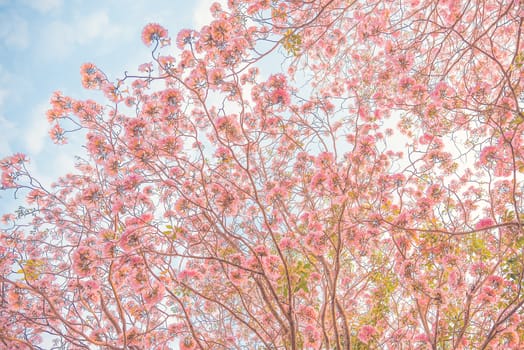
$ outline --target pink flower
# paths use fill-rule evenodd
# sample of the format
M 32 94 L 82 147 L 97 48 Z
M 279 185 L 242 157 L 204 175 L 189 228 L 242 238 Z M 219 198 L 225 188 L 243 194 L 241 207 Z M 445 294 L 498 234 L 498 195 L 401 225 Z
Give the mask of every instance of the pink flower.
M 24 300 L 21 291 L 20 291 L 16 289 L 12 289 L 7 292 L 7 303 L 11 309 L 15 311 L 21 309 L 24 305 Z
M 180 349 L 181 350 L 191 350 L 195 348 L 196 347 L 196 343 L 192 337 L 188 336 L 186 336 L 183 340 L 182 338 L 179 345 Z
M 497 291 L 492 288 L 485 286 L 487 287 L 483 287 L 481 291 L 478 295 L 478 300 L 482 303 L 493 303 L 495 300 L 497 296 Z
M 264 245 L 259 245 L 255 247 L 254 250 L 257 256 L 264 257 L 269 255 L 269 251 L 267 247 Z
M 319 168 L 320 169 L 326 169 L 331 167 L 334 165 L 335 161 L 333 153 L 329 152 L 321 152 L 315 160 L 315 166 Z
M 148 63 L 144 63 L 140 65 L 139 64 L 138 71 L 146 73 L 149 73 L 153 71 L 153 64 L 150 62 L 146 62 Z
M 301 305 L 299 308 L 298 313 L 302 316 L 303 316 L 307 323 L 314 323 L 318 318 L 318 314 L 316 310 L 311 306 L 307 305 Z
M 127 282 L 129 286 L 136 293 L 141 293 L 146 287 L 147 282 L 147 277 L 143 268 L 135 268 L 131 267 L 129 273 L 125 274 L 127 275 Z
M 218 130 L 222 132 L 225 136 L 231 140 L 233 140 L 237 139 L 240 134 L 239 128 L 237 123 L 233 116 L 225 116 L 223 117 L 217 118 L 215 125 Z
M 426 334 L 422 333 L 419 333 L 421 334 L 417 334 L 414 338 L 414 341 L 417 342 L 421 342 L 425 343 L 428 342 L 428 338 Z
M 360 328 L 358 335 L 358 339 L 362 342 L 366 344 L 371 340 L 373 336 L 377 333 L 375 328 L 372 326 L 368 325 L 364 325 L 364 326 Z
M 208 75 L 208 81 L 210 82 L 211 86 L 216 87 L 224 82 L 225 77 L 225 73 L 223 69 L 217 68 L 211 70 Z
M 183 98 L 181 92 L 177 89 L 167 89 L 162 92 L 161 97 L 161 101 L 165 104 L 171 106 L 177 106 L 181 102 Z
M 273 255 L 270 255 L 261 259 L 266 273 L 271 279 L 278 279 L 281 275 L 281 267 L 280 260 L 277 256 Z
M 165 289 L 163 285 L 159 283 L 155 283 L 149 288 L 145 289 L 142 294 L 147 305 L 153 305 L 159 302 L 164 296 Z
M 87 89 L 98 88 L 102 82 L 107 80 L 103 73 L 92 63 L 85 63 L 80 67 L 82 85 Z
M 235 284 L 239 285 L 243 282 L 245 275 L 242 270 L 238 269 L 234 269 L 230 271 L 229 275 L 229 279 Z
M 146 46 L 150 46 L 154 41 L 159 41 L 167 38 L 168 32 L 165 28 L 160 25 L 156 23 L 151 23 L 147 25 L 143 28 L 142 35 L 142 40 Z
M 237 198 L 235 198 L 233 194 L 229 191 L 223 190 L 222 192 L 218 194 L 215 200 L 217 206 L 220 210 L 225 211 L 234 215 L 238 210 L 239 206 L 239 202 Z
M 470 268 L 472 274 L 477 275 L 481 275 L 486 272 L 487 268 L 487 267 L 484 263 L 480 262 L 478 262 L 473 264 L 472 264 Z
M 290 101 L 290 95 L 289 93 L 286 89 L 282 88 L 276 88 L 273 92 L 271 96 L 271 101 L 273 104 L 277 104 L 288 105 Z
M 323 172 L 319 171 L 312 176 L 310 183 L 311 188 L 314 189 L 320 188 L 322 185 L 327 179 L 327 175 Z
M 448 279 L 449 285 L 455 288 L 459 285 L 461 277 L 459 273 L 455 270 L 453 270 L 449 275 Z
M 497 146 L 496 146 L 490 145 L 492 146 L 487 146 L 483 148 L 480 154 L 480 163 L 483 164 L 487 164 L 491 162 L 496 160 L 499 149 Z
M 1 223 L 5 225 L 10 222 L 15 220 L 15 218 L 16 218 L 14 214 L 4 214 L 1 218 Z
M 516 331 L 512 330 L 510 330 L 503 333 L 501 339 L 502 337 L 502 341 L 503 345 L 509 349 L 511 348 L 516 349 L 519 344 L 519 335 Z
M 73 262 L 73 270 L 81 277 L 89 276 L 94 273 L 97 265 L 96 260 L 97 262 L 97 255 L 95 251 L 91 247 L 85 246 L 79 246 L 75 251 L 72 258 Z
M 307 325 L 304 330 L 304 345 L 307 347 L 316 347 L 318 342 L 320 339 L 320 333 L 317 328 L 312 325 Z
M 187 29 L 183 29 L 178 33 L 176 41 L 177 46 L 179 49 L 183 49 L 185 45 L 190 44 L 192 44 L 196 39 L 196 34 L 197 33 L 192 30 Z
M 92 63 L 84 63 L 83 65 L 82 63 L 80 70 L 82 75 L 92 75 L 98 72 L 98 68 Z
M 293 249 L 295 246 L 295 244 L 293 240 L 287 237 L 285 237 L 280 240 L 279 245 L 280 249 L 287 250 Z
M 306 245 L 314 255 L 323 255 L 327 247 L 326 246 L 326 237 L 324 233 L 320 231 L 315 231 L 308 233 L 309 234 L 305 237 L 305 241 Z
M 127 252 L 132 250 L 136 248 L 140 245 L 140 233 L 135 229 L 126 229 L 123 233 L 120 240 L 120 246 Z
M 434 90 L 430 93 L 430 96 L 434 102 L 440 105 L 441 101 L 452 96 L 453 92 L 453 91 L 445 82 L 441 81 L 442 82 L 437 83 Z
M 29 204 L 38 203 L 38 201 L 44 197 L 45 197 L 45 192 L 39 189 L 32 189 L 28 194 L 26 198 Z
M 53 142 L 57 144 L 65 144 L 67 140 L 66 139 L 64 135 L 65 133 L 58 123 L 57 123 L 50 129 L 49 134 Z
M 197 271 L 190 268 L 186 268 L 186 269 L 181 271 L 178 276 L 178 279 L 185 281 L 189 281 L 192 279 L 200 279 L 200 275 Z
M 479 230 L 487 228 L 492 226 L 496 223 L 490 218 L 482 218 L 484 219 L 480 219 L 475 226 L 475 229 Z
M 100 295 L 99 294 L 100 286 L 98 282 L 94 280 L 88 280 L 81 283 L 81 292 L 84 297 L 96 303 L 99 302 Z
M 169 334 L 174 336 L 178 335 L 184 331 L 185 329 L 186 328 L 184 323 L 179 322 L 179 323 L 170 324 L 168 327 L 168 332 Z
M 499 276 L 491 275 L 486 280 L 486 284 L 488 285 L 495 290 L 497 290 L 501 289 L 504 285 L 504 279 Z

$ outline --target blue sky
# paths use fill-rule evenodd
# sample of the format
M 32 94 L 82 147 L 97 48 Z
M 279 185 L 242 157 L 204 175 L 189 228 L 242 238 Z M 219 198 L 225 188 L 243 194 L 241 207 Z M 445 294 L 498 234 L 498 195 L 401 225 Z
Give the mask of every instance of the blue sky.
M 31 160 L 31 167 L 38 178 L 48 184 L 58 176 L 69 171 L 74 164 L 75 142 L 79 145 L 83 140 L 71 140 L 72 145 L 57 146 L 50 141 L 47 132 L 49 127 L 44 113 L 49 107 L 49 98 L 54 91 L 59 90 L 75 98 L 101 98 L 101 93 L 85 90 L 81 87 L 79 69 L 82 63 L 93 62 L 111 78 L 121 77 L 124 71 L 135 71 L 138 65 L 149 60 L 150 51 L 141 42 L 140 34 L 144 25 L 150 22 L 158 22 L 168 29 L 171 37 L 175 38 L 178 31 L 184 28 L 198 28 L 210 21 L 209 7 L 214 0 L 105 0 L 0 0 L 0 159 L 14 152 L 25 152 Z M 0 212 L 4 212 L 6 201 L 6 197 L 0 199 Z

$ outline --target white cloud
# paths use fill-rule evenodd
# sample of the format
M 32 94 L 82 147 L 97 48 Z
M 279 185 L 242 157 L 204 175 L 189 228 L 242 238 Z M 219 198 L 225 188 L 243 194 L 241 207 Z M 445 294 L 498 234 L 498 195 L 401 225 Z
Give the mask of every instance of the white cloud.
M 29 45 L 29 36 L 28 25 L 26 21 L 19 16 L 9 12 L 0 13 L 0 40 L 4 43 L 6 47 L 13 47 L 21 49 L 26 49 Z
M 2 107 L 7 97 L 8 91 L 4 89 L 0 89 L 0 108 Z M 0 67 L 0 71 L 1 73 L 1 69 Z
M 74 43 L 74 34 L 70 25 L 59 21 L 55 21 L 44 27 L 41 33 L 41 40 L 39 40 L 44 57 L 51 59 L 56 58 L 63 58 L 69 55 L 72 51 L 72 43 Z
M 47 139 L 48 139 L 48 135 L 49 125 L 46 119 L 45 113 L 49 108 L 49 102 L 45 102 L 37 105 L 32 111 L 30 120 L 29 120 L 24 133 L 24 137 L 25 147 L 29 154 L 34 156 L 39 154 L 43 149 Z
M 16 132 L 16 124 L 9 120 L 4 116 L 5 111 L 5 106 L 8 101 L 9 94 L 9 90 L 0 88 L 0 159 L 12 153 L 12 149 L 10 145 L 11 140 L 15 138 Z M 9 86 L 9 74 L 4 69 L 0 64 L 0 86 Z
M 40 184 L 45 188 L 50 188 L 52 184 L 60 177 L 72 172 L 74 169 L 75 160 L 73 155 L 69 153 L 67 147 L 52 145 L 49 151 L 45 155 L 44 157 L 41 155 L 37 157 L 29 154 L 30 163 L 29 163 L 28 168 L 33 177 L 37 179 Z
M 85 17 L 79 19 L 79 21 L 76 21 L 76 25 L 75 32 L 77 33 L 76 40 L 77 43 L 82 44 L 89 42 L 100 37 L 104 38 L 108 38 L 116 35 L 119 31 L 117 27 L 112 27 L 109 21 L 108 14 L 102 11 L 90 14 Z
M 91 44 L 98 40 L 107 41 L 117 38 L 122 35 L 123 29 L 111 23 L 106 12 L 102 11 L 99 11 L 83 16 L 74 17 L 70 22 L 58 21 L 53 21 L 43 28 L 41 33 L 40 48 L 43 56 L 49 59 L 62 59 L 68 57 L 78 46 Z
M 227 7 L 226 1 L 222 0 L 200 0 L 195 8 L 193 15 L 193 22 L 197 31 L 203 26 L 209 24 L 213 19 L 212 14 L 211 16 L 210 8 L 213 3 L 217 2 L 221 4 L 223 8 Z
M 61 0 L 23 0 L 23 3 L 28 6 L 37 11 L 42 13 L 46 13 L 52 10 L 59 9 L 63 5 L 63 1 Z
M 0 137 L 0 158 L 2 158 L 13 153 L 12 149 L 10 146 L 10 140 L 13 136 L 14 131 L 15 129 L 15 125 L 0 114 L 0 128 L 2 131 L 2 137 Z M 0 91 L 1 94 L 4 91 Z

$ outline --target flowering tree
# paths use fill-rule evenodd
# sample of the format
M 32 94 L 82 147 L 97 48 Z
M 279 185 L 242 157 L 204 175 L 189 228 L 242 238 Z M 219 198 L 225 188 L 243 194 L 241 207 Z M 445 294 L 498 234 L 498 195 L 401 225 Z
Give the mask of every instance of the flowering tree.
M 93 63 L 81 66 L 83 86 L 103 91 L 106 102 L 82 101 L 55 92 L 48 115 L 53 140 L 63 144 L 70 132 L 85 136 L 86 156 L 79 159 L 75 173 L 59 178 L 51 188 L 45 188 L 28 172 L 26 156 L 19 154 L 1 160 L 2 188 L 26 195 L 27 205 L 5 216 L 0 238 L 0 347 L 12 349 L 36 348 L 43 337 L 53 338 L 57 346 L 70 349 L 404 349 L 521 349 L 524 345 L 523 121 L 524 55 L 522 40 L 524 5 L 517 1 L 441 1 L 327 0 L 309 1 L 229 0 L 228 8 L 212 5 L 213 21 L 198 31 L 182 29 L 172 47 L 166 28 L 154 23 L 143 28 L 143 43 L 152 48 L 152 60 L 140 66 L 137 73 L 112 82 Z

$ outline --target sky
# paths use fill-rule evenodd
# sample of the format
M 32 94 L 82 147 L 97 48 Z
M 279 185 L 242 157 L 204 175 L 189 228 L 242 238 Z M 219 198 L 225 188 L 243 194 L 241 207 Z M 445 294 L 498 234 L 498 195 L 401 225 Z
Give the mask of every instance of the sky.
M 52 93 L 57 90 L 76 99 L 94 98 L 103 102 L 101 93 L 82 89 L 79 68 L 85 62 L 95 63 L 112 79 L 123 76 L 124 71 L 135 71 L 139 64 L 149 61 L 150 51 L 141 41 L 141 30 L 147 23 L 156 22 L 168 29 L 170 36 L 175 39 L 177 31 L 186 28 L 198 28 L 212 20 L 208 9 L 214 0 L 0 0 L 0 159 L 13 153 L 20 152 L 27 154 L 31 162 L 31 169 L 44 184 L 49 184 L 60 175 L 64 175 L 74 167 L 75 145 L 58 146 L 52 143 L 48 136 L 48 123 L 45 116 Z M 4 214 L 10 200 L 0 193 L 0 211 Z

